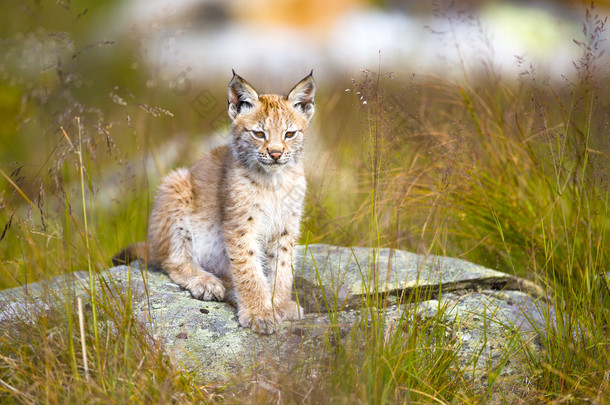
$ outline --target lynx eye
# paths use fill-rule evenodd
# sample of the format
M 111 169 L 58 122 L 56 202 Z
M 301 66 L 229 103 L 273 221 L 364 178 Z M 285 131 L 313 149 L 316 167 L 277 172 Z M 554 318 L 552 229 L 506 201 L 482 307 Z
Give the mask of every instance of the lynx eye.
M 291 139 L 295 137 L 296 135 L 296 131 L 289 131 L 285 133 L 284 138 L 287 139 Z
M 265 132 L 261 131 L 252 131 L 253 136 L 257 139 L 262 140 L 264 140 L 266 137 Z

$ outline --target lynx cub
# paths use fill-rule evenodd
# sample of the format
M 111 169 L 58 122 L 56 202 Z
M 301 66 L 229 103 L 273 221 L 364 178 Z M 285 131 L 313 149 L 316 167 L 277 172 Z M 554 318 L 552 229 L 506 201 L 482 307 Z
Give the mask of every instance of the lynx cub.
M 291 297 L 293 278 L 291 266 L 294 247 L 298 239 L 306 184 L 303 165 L 304 133 L 314 112 L 315 84 L 311 73 L 296 85 L 287 96 L 258 94 L 250 84 L 234 72 L 228 87 L 228 113 L 232 122 L 230 144 L 216 148 L 189 169 L 179 169 L 169 174 L 160 185 L 150 217 L 147 243 L 132 245 L 112 258 L 115 263 L 130 261 L 147 253 L 149 264 L 162 267 L 174 282 L 186 289 L 197 299 L 233 301 L 237 305 L 239 322 L 242 327 L 251 327 L 261 333 L 272 333 L 283 319 L 297 319 L 304 312 Z

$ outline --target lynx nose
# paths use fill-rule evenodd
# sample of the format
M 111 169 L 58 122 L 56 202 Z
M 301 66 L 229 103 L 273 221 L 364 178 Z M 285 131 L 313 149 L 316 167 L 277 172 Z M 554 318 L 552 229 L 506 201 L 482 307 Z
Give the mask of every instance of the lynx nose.
M 270 150 L 272 151 L 268 151 L 269 155 L 275 160 L 277 161 L 282 155 L 282 152 L 278 150 Z

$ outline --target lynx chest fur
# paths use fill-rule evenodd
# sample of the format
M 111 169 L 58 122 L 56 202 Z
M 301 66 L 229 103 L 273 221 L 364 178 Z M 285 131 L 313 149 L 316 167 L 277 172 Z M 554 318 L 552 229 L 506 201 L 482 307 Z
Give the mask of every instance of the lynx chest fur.
M 298 239 L 306 186 L 302 159 L 304 146 L 305 131 L 313 114 L 315 85 L 311 74 L 298 83 L 287 96 L 258 94 L 244 79 L 235 74 L 228 87 L 228 112 L 232 122 L 230 144 L 214 150 L 189 169 L 179 169 L 169 174 L 160 185 L 150 217 L 146 250 L 148 262 L 163 268 L 174 282 L 189 290 L 195 298 L 206 300 L 225 300 L 235 303 L 240 324 L 263 333 L 272 333 L 284 319 L 296 319 L 304 313 L 291 297 L 293 278 L 292 267 L 293 249 Z M 132 259 L 144 249 L 142 245 L 130 247 L 114 258 Z

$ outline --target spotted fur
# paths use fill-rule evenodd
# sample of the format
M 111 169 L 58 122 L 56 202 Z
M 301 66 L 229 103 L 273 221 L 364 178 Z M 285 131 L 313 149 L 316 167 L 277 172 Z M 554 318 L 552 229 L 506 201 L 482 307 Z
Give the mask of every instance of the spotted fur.
M 298 239 L 306 185 L 302 160 L 305 131 L 314 112 L 315 85 L 311 74 L 298 83 L 287 96 L 258 94 L 244 79 L 234 73 L 228 88 L 228 112 L 232 122 L 230 144 L 215 149 L 189 169 L 179 169 L 169 174 L 160 185 L 150 217 L 147 244 L 128 248 L 114 259 L 133 258 L 146 250 L 149 263 L 162 267 L 174 282 L 187 289 L 197 299 L 230 301 L 237 305 L 240 326 L 253 328 L 261 333 L 273 333 L 282 320 L 299 318 L 304 312 L 291 298 L 293 249 Z

